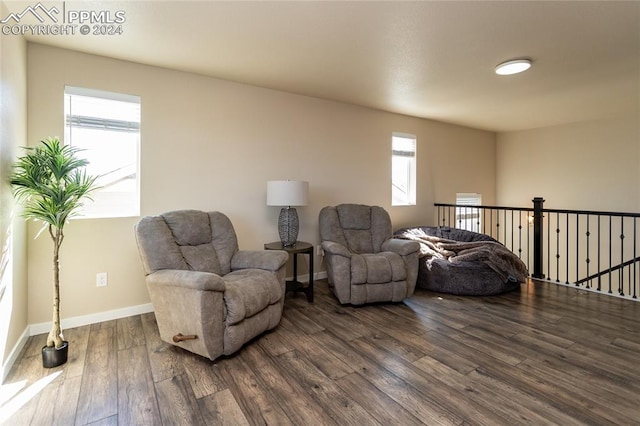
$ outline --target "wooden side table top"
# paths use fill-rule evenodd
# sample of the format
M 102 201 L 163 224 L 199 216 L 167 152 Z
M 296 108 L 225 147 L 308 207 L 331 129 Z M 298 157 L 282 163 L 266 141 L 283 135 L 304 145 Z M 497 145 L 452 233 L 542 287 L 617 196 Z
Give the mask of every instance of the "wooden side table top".
M 308 251 L 313 252 L 313 245 L 307 242 L 297 241 L 295 245 L 288 247 L 283 246 L 281 242 L 273 242 L 264 244 L 264 248 L 268 250 L 283 250 L 289 253 L 302 253 Z

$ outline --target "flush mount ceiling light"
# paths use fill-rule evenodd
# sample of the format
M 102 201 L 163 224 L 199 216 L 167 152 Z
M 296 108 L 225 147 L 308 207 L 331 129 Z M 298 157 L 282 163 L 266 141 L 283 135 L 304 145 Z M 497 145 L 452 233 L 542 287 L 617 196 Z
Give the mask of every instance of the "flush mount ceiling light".
M 517 59 L 504 62 L 496 66 L 495 69 L 496 74 L 501 75 L 507 75 L 516 74 L 528 70 L 531 66 L 531 60 L 523 58 L 524 59 Z

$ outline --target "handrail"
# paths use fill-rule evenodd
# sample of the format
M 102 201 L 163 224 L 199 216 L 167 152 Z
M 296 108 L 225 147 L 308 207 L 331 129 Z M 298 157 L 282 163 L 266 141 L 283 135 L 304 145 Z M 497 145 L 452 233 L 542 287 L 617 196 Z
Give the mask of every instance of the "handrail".
M 567 214 L 577 214 L 584 215 L 603 216 L 634 217 L 640 217 L 640 213 L 624 212 L 615 212 L 592 210 L 554 209 L 542 208 L 543 212 Z M 444 203 L 434 203 L 435 207 L 448 207 L 473 208 L 499 210 L 516 211 L 528 211 L 533 212 L 534 208 L 528 207 L 497 206 L 481 205 L 458 204 Z
M 522 211 L 529 211 L 533 212 L 533 208 L 519 207 L 497 206 L 476 205 L 472 205 L 466 204 L 467 205 L 456 204 L 438 203 L 434 203 L 434 207 L 451 207 L 470 208 L 489 209 L 493 210 Z
M 631 265 L 637 262 L 640 262 L 640 257 L 636 257 L 636 258 L 626 261 L 622 263 L 609 268 L 587 277 L 579 280 L 575 281 L 575 285 L 579 285 L 592 280 L 603 276 L 610 273 Z

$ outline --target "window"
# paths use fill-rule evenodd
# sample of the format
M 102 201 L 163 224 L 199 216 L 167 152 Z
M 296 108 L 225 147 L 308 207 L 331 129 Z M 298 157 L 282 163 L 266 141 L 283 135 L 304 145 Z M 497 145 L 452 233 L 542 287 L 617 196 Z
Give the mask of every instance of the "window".
M 456 207 L 456 227 L 458 228 L 476 232 L 480 232 L 481 220 L 479 208 L 469 207 Z M 482 199 L 481 194 L 475 193 L 456 193 L 456 205 L 480 206 L 482 203 Z
M 81 218 L 138 216 L 140 211 L 139 192 L 140 103 L 140 97 L 75 87 L 65 86 L 65 143 L 81 149 L 80 155 L 89 161 L 87 173 L 99 176 L 97 183 L 101 188 L 92 194 L 93 201 L 85 201 Z
M 393 133 L 392 138 L 392 206 L 412 205 L 416 205 L 416 137 L 412 135 Z

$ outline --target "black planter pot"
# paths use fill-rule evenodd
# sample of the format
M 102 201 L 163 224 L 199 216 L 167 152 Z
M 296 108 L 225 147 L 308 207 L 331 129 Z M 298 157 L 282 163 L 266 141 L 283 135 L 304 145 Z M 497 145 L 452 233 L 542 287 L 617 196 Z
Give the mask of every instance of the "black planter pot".
M 68 356 L 69 341 L 63 341 L 63 345 L 59 348 L 43 346 L 42 352 L 43 368 L 53 368 L 61 365 L 67 362 Z

